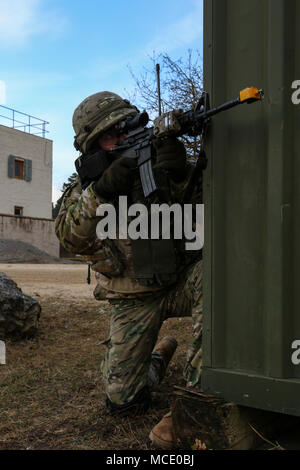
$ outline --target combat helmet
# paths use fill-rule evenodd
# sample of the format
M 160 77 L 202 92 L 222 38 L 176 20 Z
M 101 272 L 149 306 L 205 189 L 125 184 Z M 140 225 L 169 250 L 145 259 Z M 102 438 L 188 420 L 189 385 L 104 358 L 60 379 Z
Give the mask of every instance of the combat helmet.
M 107 91 L 103 91 L 92 95 L 83 100 L 75 110 L 73 116 L 72 122 L 75 133 L 74 147 L 84 153 L 88 151 L 95 140 L 100 134 L 121 120 L 129 116 L 133 116 L 138 113 L 138 109 L 127 100 L 122 99 L 119 95 Z

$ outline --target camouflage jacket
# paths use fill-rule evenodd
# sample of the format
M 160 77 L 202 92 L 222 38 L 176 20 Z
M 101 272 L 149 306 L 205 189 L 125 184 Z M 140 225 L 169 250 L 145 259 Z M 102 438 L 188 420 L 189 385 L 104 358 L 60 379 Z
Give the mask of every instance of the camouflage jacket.
M 60 210 L 55 223 L 56 234 L 64 248 L 69 252 L 82 255 L 86 261 L 90 263 L 92 268 L 95 273 L 98 284 L 93 295 L 98 299 L 128 296 L 149 293 L 166 288 L 158 284 L 149 286 L 141 285 L 134 277 L 130 239 L 122 240 L 118 239 L 114 240 L 100 240 L 96 234 L 96 227 L 101 218 L 96 213 L 98 206 L 105 203 L 115 204 L 116 200 L 109 201 L 99 197 L 95 191 L 93 182 L 83 191 L 79 180 L 65 191 Z M 193 167 L 192 163 L 187 163 L 187 177 L 179 183 L 170 180 L 171 203 L 181 202 L 186 187 Z M 144 202 L 139 180 L 134 186 L 130 195 L 133 202 Z M 202 252 L 196 251 L 188 251 L 184 257 L 184 266 L 188 265 L 199 260 Z M 191 203 L 195 204 L 201 202 L 201 190 L 198 186 L 194 191 Z M 151 202 L 159 202 L 153 200 Z

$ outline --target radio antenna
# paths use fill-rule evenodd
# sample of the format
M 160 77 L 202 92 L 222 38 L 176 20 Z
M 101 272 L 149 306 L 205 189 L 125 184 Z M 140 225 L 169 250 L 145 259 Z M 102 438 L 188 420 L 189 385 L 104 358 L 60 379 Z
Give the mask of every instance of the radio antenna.
M 159 115 L 160 117 L 162 113 L 161 104 L 161 99 L 160 82 L 160 65 L 158 64 L 156 64 L 156 69 L 157 85 L 158 101 Z

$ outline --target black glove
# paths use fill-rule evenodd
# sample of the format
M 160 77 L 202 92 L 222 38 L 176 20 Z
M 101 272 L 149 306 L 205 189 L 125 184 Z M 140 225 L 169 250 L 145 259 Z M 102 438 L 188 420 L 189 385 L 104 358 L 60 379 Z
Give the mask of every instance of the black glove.
M 157 139 L 152 142 L 156 150 L 157 157 L 156 158 L 156 162 L 154 168 L 162 169 L 170 171 L 171 175 L 179 177 L 183 175 L 185 171 L 186 165 L 186 152 L 184 144 L 175 137 L 168 137 L 164 139 Z
M 123 195 L 128 194 L 133 184 L 134 178 L 134 168 L 136 168 L 136 162 L 134 159 L 126 157 L 122 157 L 114 161 L 104 172 L 100 179 L 96 182 L 94 187 L 97 194 L 100 196 L 108 197 L 114 195 Z

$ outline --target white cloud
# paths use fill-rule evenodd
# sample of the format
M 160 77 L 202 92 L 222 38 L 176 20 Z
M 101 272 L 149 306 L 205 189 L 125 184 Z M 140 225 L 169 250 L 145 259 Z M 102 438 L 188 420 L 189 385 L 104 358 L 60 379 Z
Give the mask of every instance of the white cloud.
M 60 33 L 65 22 L 63 16 L 56 11 L 43 9 L 44 0 L 0 0 L 0 45 L 5 47 L 10 46 L 20 45 L 24 44 L 27 40 L 33 36 L 41 34 L 56 34 Z

